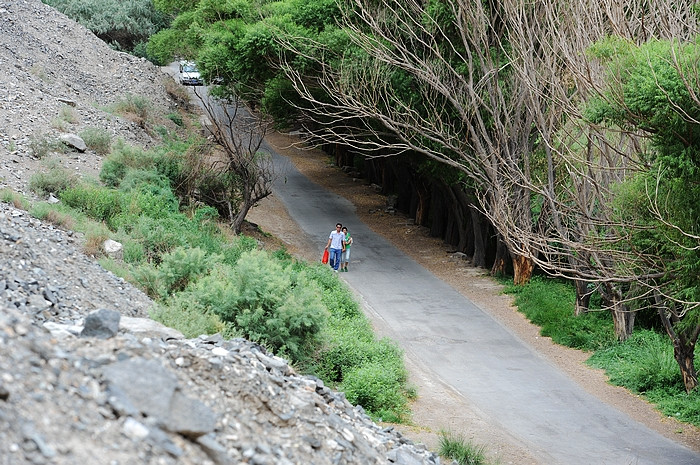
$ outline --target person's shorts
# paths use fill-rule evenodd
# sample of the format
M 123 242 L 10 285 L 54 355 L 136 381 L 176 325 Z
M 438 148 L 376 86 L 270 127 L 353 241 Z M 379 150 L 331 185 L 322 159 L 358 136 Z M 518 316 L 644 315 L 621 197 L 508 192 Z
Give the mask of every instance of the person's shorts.
M 344 260 L 345 262 L 349 262 L 350 258 L 350 253 L 351 249 L 350 248 L 346 248 L 343 254 Z

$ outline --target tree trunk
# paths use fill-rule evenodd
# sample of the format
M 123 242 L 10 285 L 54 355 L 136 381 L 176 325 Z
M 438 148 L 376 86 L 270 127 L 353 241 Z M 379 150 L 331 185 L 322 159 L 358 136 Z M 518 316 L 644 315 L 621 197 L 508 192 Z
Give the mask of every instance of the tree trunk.
M 470 208 L 474 250 L 472 260 L 474 267 L 486 267 L 486 242 L 483 234 L 484 230 L 483 224 L 484 218 L 475 206 L 471 206 Z
M 694 365 L 694 353 L 695 345 L 682 338 L 677 338 L 673 341 L 674 353 L 674 357 L 678 364 L 682 375 L 684 385 L 687 393 L 689 393 L 697 387 L 698 383 L 698 377 Z
M 698 378 L 694 363 L 694 352 L 700 329 L 699 325 L 678 328 L 681 321 L 677 313 L 667 306 L 659 294 L 655 292 L 654 297 L 654 301 L 664 329 L 672 342 L 674 350 L 674 358 L 678 364 L 682 377 L 687 394 L 697 388 L 698 382 Z
M 622 342 L 629 338 L 633 331 L 635 316 L 635 312 L 628 309 L 621 301 L 621 295 L 619 290 L 613 287 L 610 283 L 605 283 L 605 298 L 610 309 L 614 325 L 615 334 L 618 340 Z
M 503 276 L 507 275 L 508 271 L 508 266 L 507 266 L 510 255 L 506 246 L 504 242 L 499 238 L 496 242 L 496 255 L 491 270 L 491 274 L 494 276 Z
M 430 192 L 421 185 L 417 185 L 416 188 L 416 192 L 418 199 L 415 215 L 415 224 L 420 225 L 425 225 L 427 222 L 427 215 L 429 210 L 429 206 L 431 198 Z
M 575 283 L 576 292 L 575 315 L 579 316 L 584 313 L 588 313 L 591 295 L 592 292 L 589 289 L 589 282 L 581 280 L 576 280 Z
M 534 269 L 534 261 L 529 257 L 522 255 L 514 255 L 512 259 L 514 271 L 514 285 L 522 285 L 527 284 L 530 280 L 532 276 Z

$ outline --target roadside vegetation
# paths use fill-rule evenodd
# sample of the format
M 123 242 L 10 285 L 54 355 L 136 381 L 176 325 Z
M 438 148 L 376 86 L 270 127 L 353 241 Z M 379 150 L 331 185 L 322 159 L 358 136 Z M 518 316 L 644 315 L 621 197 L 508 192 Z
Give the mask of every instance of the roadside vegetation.
M 32 205 L 16 194 L 4 190 L 0 199 L 29 210 L 34 216 L 84 233 L 84 253 L 97 257 L 104 267 L 140 287 L 156 302 L 151 317 L 190 336 L 219 333 L 228 338 L 242 337 L 259 343 L 274 353 L 287 359 L 301 372 L 316 375 L 328 385 L 345 392 L 350 403 L 362 405 L 373 418 L 396 422 L 409 421 L 408 401 L 413 394 L 409 387 L 401 350 L 390 340 L 376 338 L 369 322 L 348 289 L 327 266 L 297 261 L 283 250 L 264 251 L 253 237 L 233 234 L 216 209 L 193 199 L 191 190 L 200 189 L 190 167 L 191 153 L 201 154 L 205 143 L 196 135 L 183 129 L 179 134 L 169 131 L 159 147 L 146 150 L 117 141 L 110 146 L 101 133 L 94 133 L 100 149 L 111 146 L 98 179 L 79 179 L 54 160 L 46 162 L 46 171 L 33 176 L 29 186 L 39 195 L 55 194 L 61 203 L 38 202 Z M 103 242 L 109 238 L 124 245 L 121 257 L 107 257 L 103 251 Z M 149 107 L 140 99 L 138 108 Z M 149 114 L 155 123 L 159 115 Z
M 439 454 L 444 457 L 452 460 L 459 465 L 487 465 L 489 462 L 486 457 L 486 448 L 481 445 L 477 445 L 461 436 L 447 432 L 440 433 L 439 450 Z
M 540 333 L 552 339 L 555 343 L 591 353 L 587 363 L 605 371 L 611 383 L 625 388 L 644 397 L 656 406 L 664 415 L 700 427 L 700 391 L 686 392 L 673 352 L 673 348 L 666 335 L 660 332 L 658 317 L 652 309 L 640 310 L 637 316 L 637 328 L 630 338 L 620 343 L 614 336 L 609 310 L 602 309 L 599 302 L 593 302 L 588 312 L 578 316 L 574 315 L 576 290 L 570 282 L 536 275 L 527 285 L 514 286 L 511 281 L 502 281 L 506 285 L 505 292 L 514 296 L 516 306 L 529 320 L 541 328 Z M 696 369 L 700 368 L 696 359 Z

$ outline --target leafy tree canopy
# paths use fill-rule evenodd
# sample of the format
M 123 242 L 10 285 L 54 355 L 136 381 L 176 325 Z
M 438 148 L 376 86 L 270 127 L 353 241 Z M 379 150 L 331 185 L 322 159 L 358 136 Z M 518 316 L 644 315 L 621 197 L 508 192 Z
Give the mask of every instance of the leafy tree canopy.
M 140 44 L 145 42 L 149 37 L 169 24 L 169 17 L 155 8 L 152 0 L 44 0 L 44 2 L 60 11 L 89 29 L 104 41 L 122 50 L 133 51 Z

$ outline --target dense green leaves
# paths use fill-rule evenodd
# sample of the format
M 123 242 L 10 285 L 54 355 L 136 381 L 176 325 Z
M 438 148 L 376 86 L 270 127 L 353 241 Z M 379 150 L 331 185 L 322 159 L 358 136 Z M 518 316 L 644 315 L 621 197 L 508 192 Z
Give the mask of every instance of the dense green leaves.
M 155 9 L 152 0 L 42 0 L 89 29 L 106 42 L 124 50 L 133 51 L 138 44 L 147 41 L 150 36 L 169 24 L 169 17 Z

